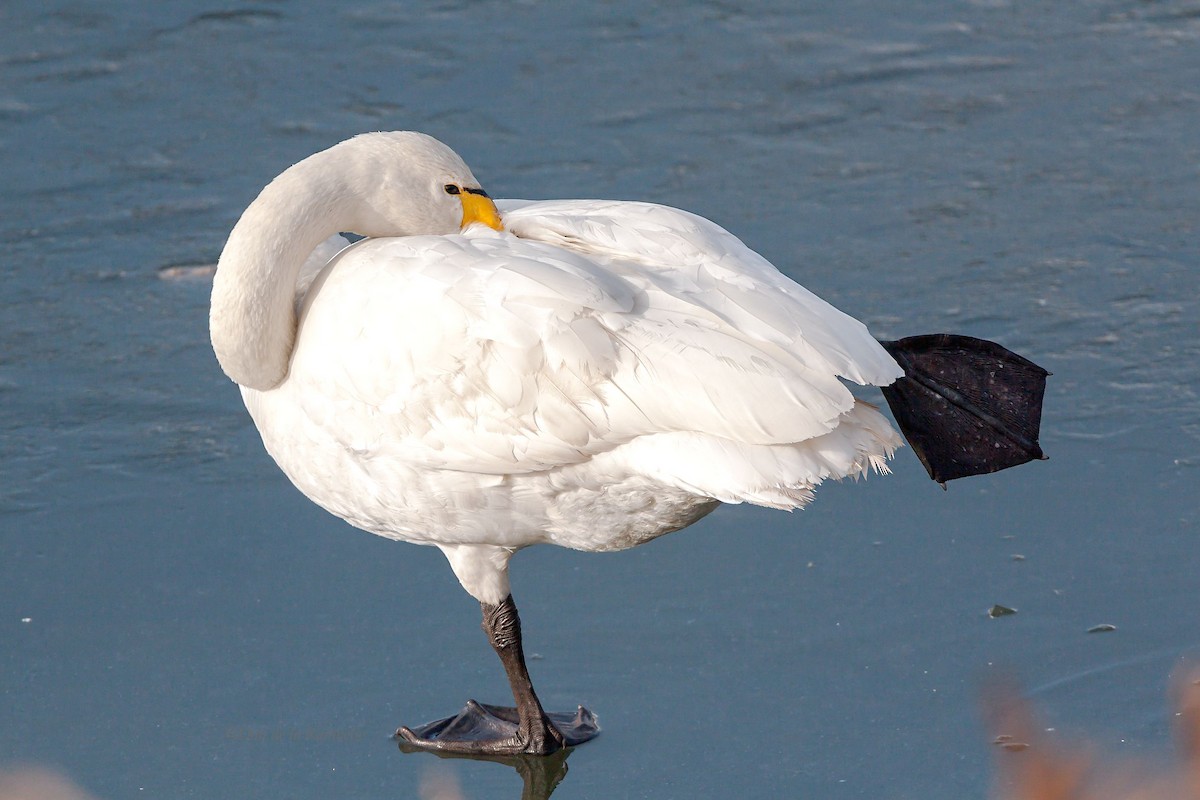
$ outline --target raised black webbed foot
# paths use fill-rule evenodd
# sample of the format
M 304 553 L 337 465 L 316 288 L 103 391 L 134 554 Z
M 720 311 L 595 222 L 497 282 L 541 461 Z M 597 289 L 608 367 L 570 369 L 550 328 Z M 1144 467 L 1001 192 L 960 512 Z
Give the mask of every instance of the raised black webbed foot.
M 997 471 L 1045 457 L 1038 442 L 1047 370 L 993 342 L 961 335 L 933 334 L 880 342 L 906 374 L 882 390 L 901 430 L 933 480 L 943 485 L 949 480 Z
M 545 714 L 540 723 L 534 722 L 525 729 L 515 708 L 486 705 L 470 700 L 461 712 L 454 716 L 411 728 L 402 726 L 396 733 L 403 749 L 416 749 L 468 755 L 545 755 L 581 744 L 595 737 L 600 731 L 594 714 L 580 706 L 575 713 L 563 712 Z

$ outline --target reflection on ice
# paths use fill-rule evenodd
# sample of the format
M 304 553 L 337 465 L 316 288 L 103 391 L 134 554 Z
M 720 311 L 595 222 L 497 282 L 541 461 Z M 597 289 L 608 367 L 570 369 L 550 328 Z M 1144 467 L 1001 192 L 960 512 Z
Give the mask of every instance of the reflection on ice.
M 568 771 L 566 762 L 573 749 L 559 750 L 548 756 L 486 756 L 443 754 L 437 754 L 448 761 L 460 760 L 485 761 L 512 767 L 522 779 L 522 788 L 520 800 L 544 800 L 550 796 L 565 777 Z M 428 768 L 423 773 L 420 789 L 420 800 L 471 800 L 462 791 L 454 771 L 447 766 L 443 768 Z M 425 752 L 400 741 L 398 746 L 402 752 L 413 754 Z

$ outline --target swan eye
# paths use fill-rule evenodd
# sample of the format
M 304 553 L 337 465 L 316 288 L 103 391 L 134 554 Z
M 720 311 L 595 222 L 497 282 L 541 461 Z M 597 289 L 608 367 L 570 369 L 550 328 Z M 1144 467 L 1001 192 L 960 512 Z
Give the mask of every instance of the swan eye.
M 446 193 L 450 195 L 459 195 L 461 191 L 457 185 L 453 184 L 446 184 L 443 188 Z

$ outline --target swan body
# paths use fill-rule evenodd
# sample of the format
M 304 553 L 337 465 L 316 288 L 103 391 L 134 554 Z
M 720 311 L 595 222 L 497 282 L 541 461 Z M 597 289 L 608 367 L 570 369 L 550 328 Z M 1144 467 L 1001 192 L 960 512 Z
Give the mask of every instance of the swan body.
M 901 440 L 875 408 L 855 399 L 843 381 L 886 386 L 903 372 L 863 326 L 791 280 L 721 227 L 687 212 L 648 203 L 575 200 L 490 202 L 458 155 L 427 135 L 403 132 L 361 135 L 298 163 L 266 187 L 234 228 L 219 262 L 212 298 L 211 334 L 220 364 L 238 385 L 268 451 L 303 494 L 352 525 L 389 538 L 441 547 L 464 588 L 489 609 L 509 597 L 508 559 L 518 549 L 544 542 L 591 552 L 627 548 L 689 525 L 723 501 L 790 509 L 804 506 L 819 482 L 881 469 Z M 335 236 L 341 230 L 368 236 L 352 245 Z

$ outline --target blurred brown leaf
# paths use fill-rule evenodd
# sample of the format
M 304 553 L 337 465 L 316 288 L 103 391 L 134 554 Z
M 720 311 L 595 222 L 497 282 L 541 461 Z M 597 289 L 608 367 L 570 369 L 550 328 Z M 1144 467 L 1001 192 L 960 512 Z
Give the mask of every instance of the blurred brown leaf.
M 1172 695 L 1178 718 L 1177 731 L 1183 763 L 1180 769 L 1160 768 L 1128 760 L 1118 761 L 1102 757 L 1089 745 L 1056 741 L 1038 720 L 1033 706 L 1012 683 L 996 683 L 984 693 L 983 703 L 985 716 L 994 736 L 998 777 L 997 797 L 1001 800 L 1200 800 L 1200 668 L 1179 673 L 1173 681 Z
M 40 767 L 12 767 L 0 772 L 0 800 L 93 800 L 92 797 L 66 778 L 56 773 Z

